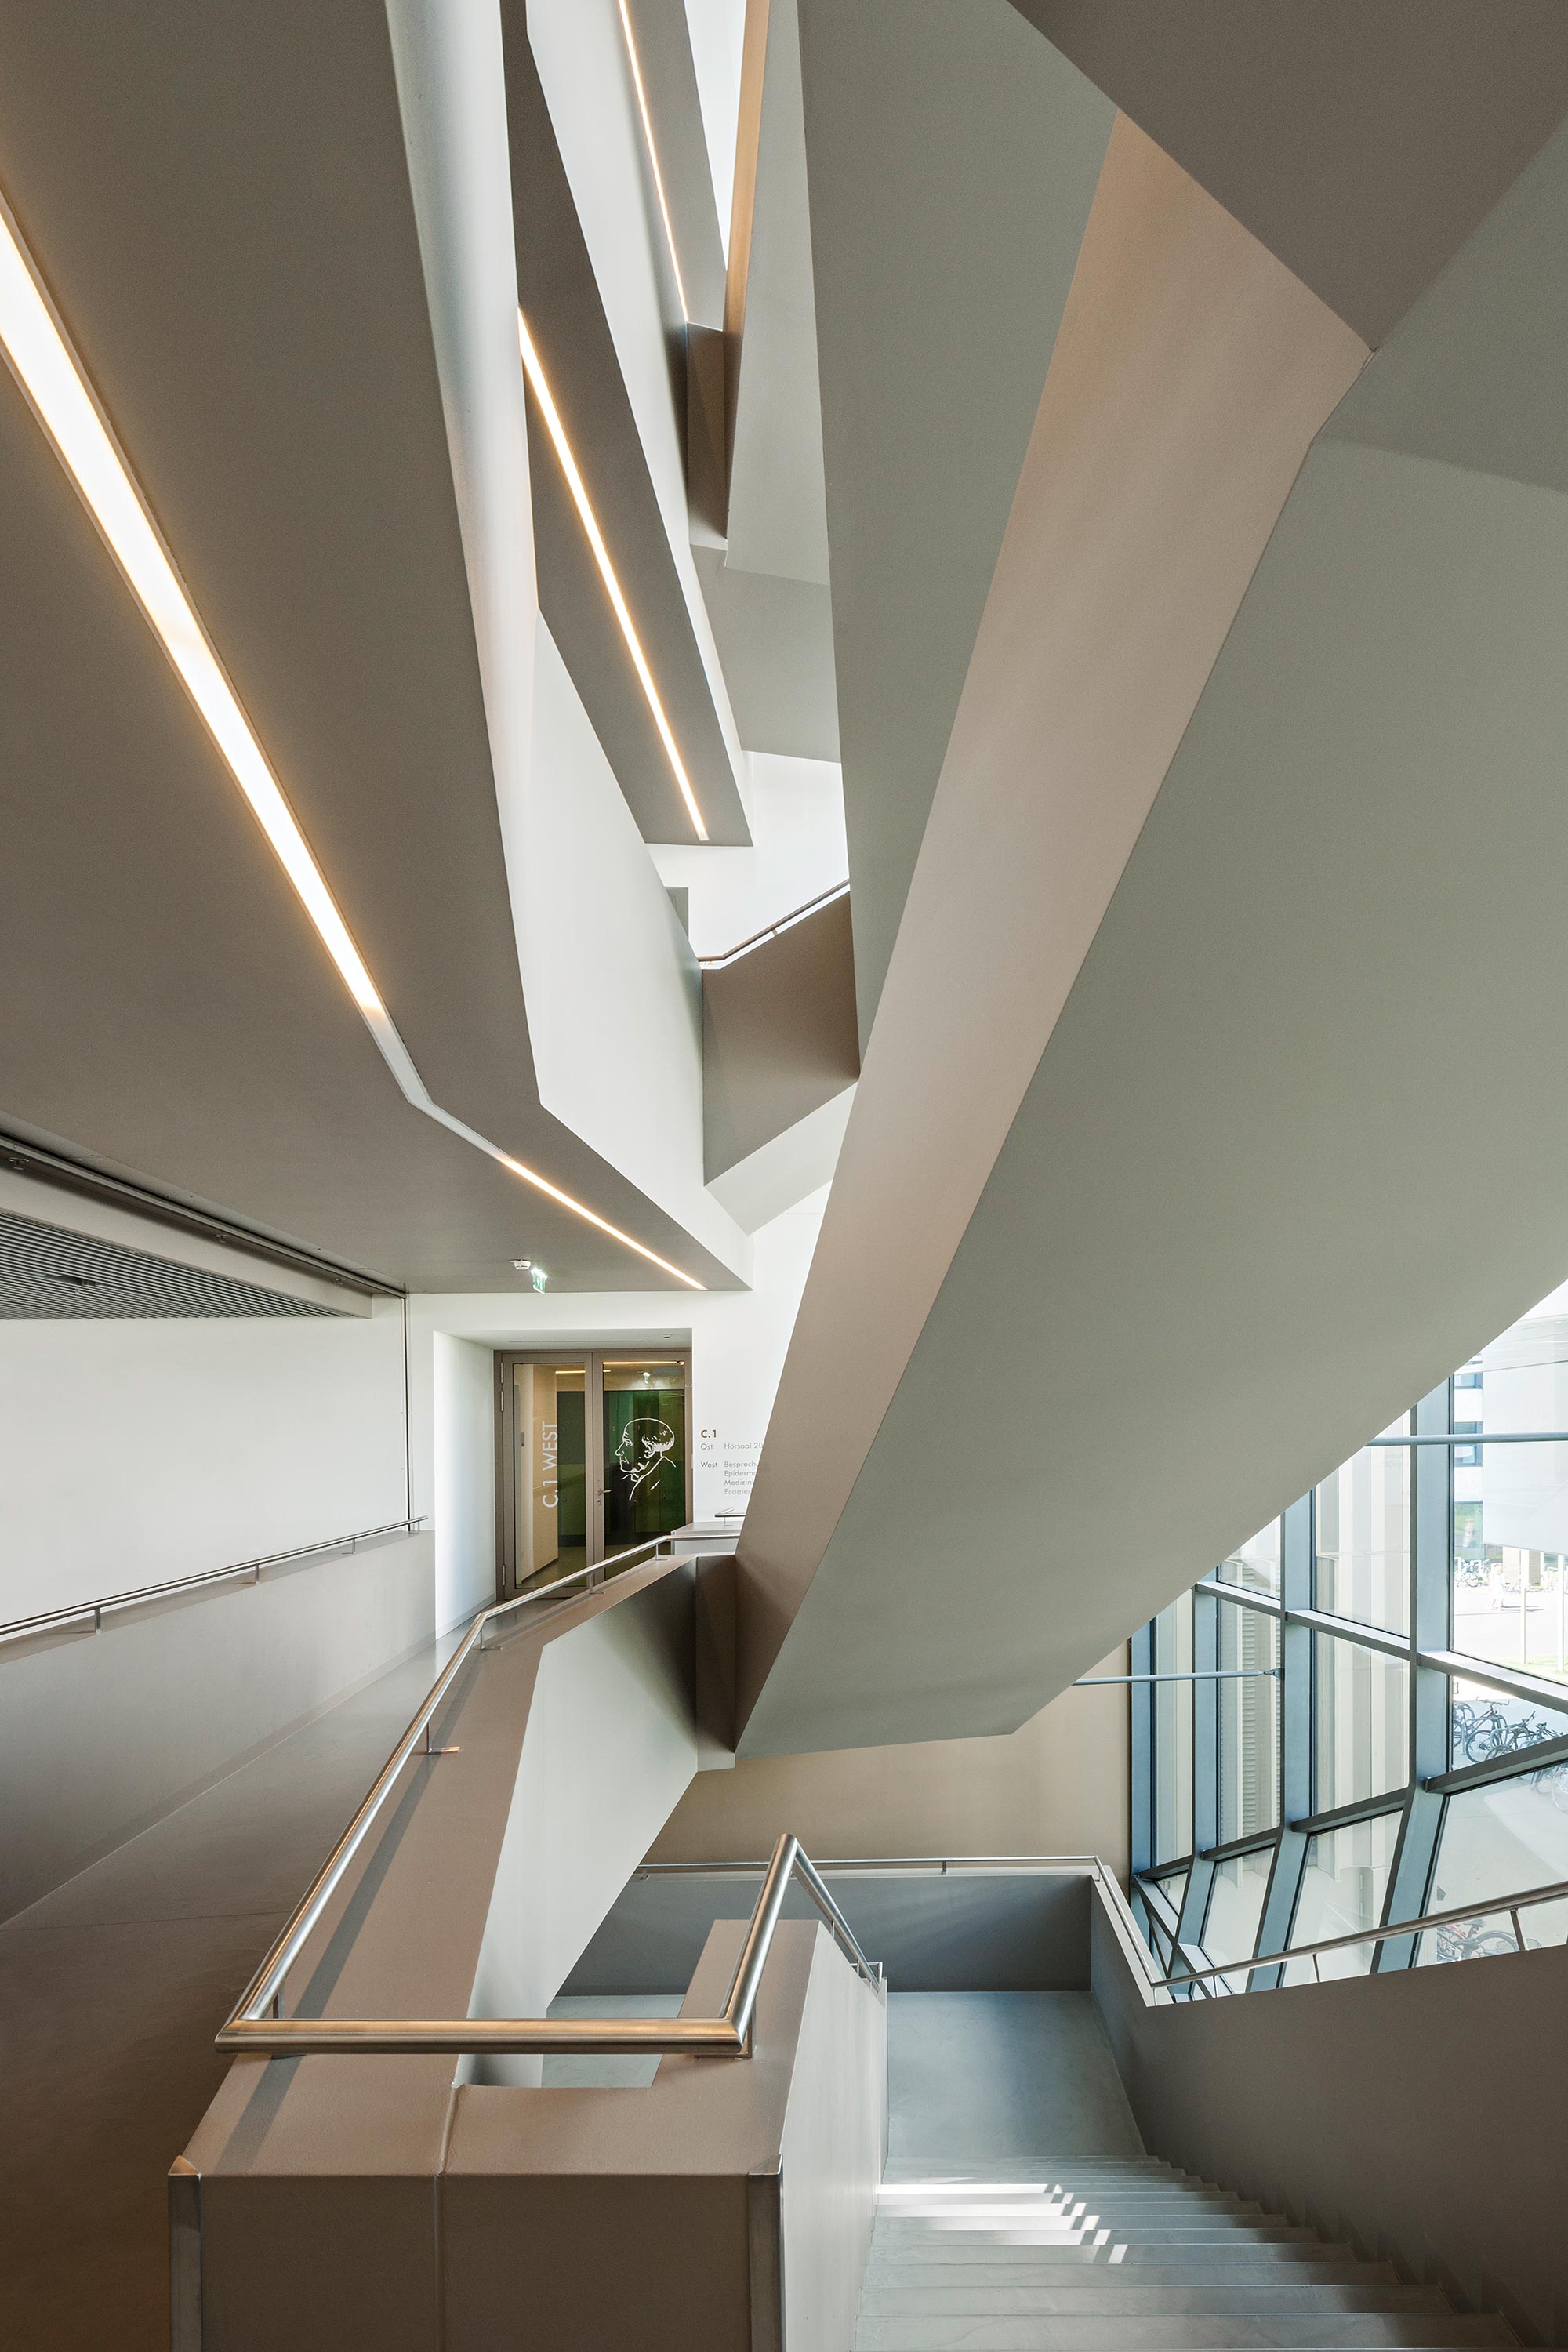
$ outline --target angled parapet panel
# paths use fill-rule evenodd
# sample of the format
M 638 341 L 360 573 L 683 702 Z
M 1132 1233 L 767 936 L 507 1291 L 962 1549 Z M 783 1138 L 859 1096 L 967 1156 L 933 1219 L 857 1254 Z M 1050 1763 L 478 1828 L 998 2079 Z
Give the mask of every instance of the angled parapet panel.
M 625 0 L 623 23 L 646 141 L 645 162 L 653 202 L 668 250 L 672 275 L 679 273 L 678 298 L 687 322 L 717 331 L 722 323 L 725 287 L 725 257 L 713 177 L 707 149 L 699 83 L 685 0 Z
M 695 285 L 688 286 L 683 227 L 668 202 L 670 186 L 696 159 L 673 152 L 677 140 L 697 139 L 689 110 L 669 109 L 656 43 L 686 37 L 682 10 L 635 8 L 626 0 L 501 0 L 509 81 L 523 74 L 523 86 L 509 89 L 519 222 L 520 284 L 526 311 L 531 273 L 541 273 L 533 296 L 552 307 L 574 378 L 567 429 L 602 437 L 582 468 L 614 555 L 623 530 L 628 536 L 627 561 L 649 567 L 637 594 L 626 591 L 640 628 L 646 616 L 677 667 L 669 694 L 693 698 L 689 723 L 700 732 L 689 763 L 709 774 L 721 756 L 729 770 L 728 798 L 721 776 L 710 840 L 743 842 L 745 776 L 728 693 L 693 560 L 686 456 L 687 341 Z M 532 110 L 541 103 L 548 122 L 541 150 Z M 694 836 L 689 820 L 664 837 L 682 842 Z M 529 180 L 537 150 L 543 178 L 536 189 Z M 523 219 L 532 203 L 542 209 L 531 232 Z M 658 680 L 661 663 L 649 645 L 649 666 Z M 623 499 L 622 470 L 626 516 L 610 527 Z M 526 47 L 537 95 L 527 88 Z M 682 727 L 672 706 L 669 718 L 679 741 Z M 653 547 L 656 517 L 664 550 Z
M 975 1419 L 1002 1385 L 1029 1405 L 1026 1435 L 1009 1428 L 1011 1476 L 1037 1521 L 1044 1511 L 1034 1399 L 1055 1352 L 1046 1306 L 1064 1277 L 1018 1245 L 1008 1296 L 1042 1319 L 1022 1353 L 929 1355 L 931 1331 L 973 1245 L 959 1250 L 1047 1050 L 1314 435 L 1366 360 L 1363 342 L 1123 117 L 1113 131 L 891 961 L 741 1546 L 742 1745 L 761 1751 L 1012 1728 L 1049 1696 L 1037 1604 L 1003 1607 L 1036 1587 L 1037 1557 L 1012 1520 L 999 1530 Z M 926 1399 L 919 1462 L 905 1452 L 869 1532 L 862 1513 L 913 1383 L 916 1347 L 942 1402 Z M 1004 1212 L 1026 1230 L 1048 1201 L 1045 1167 L 1015 1181 Z M 1108 1107 L 1092 1099 L 1052 1141 L 1089 1155 Z M 1108 1328 L 1133 1328 L 1107 1268 L 1094 1264 L 1093 1297 Z M 1142 1612 L 1131 1606 L 1077 1665 L 1101 1655 Z M 1108 1203 L 1128 1171 L 1119 1157 L 1090 1186 Z M 1121 1424 L 1120 1393 L 1094 1389 Z M 1136 1156 L 1157 1187 L 1158 1161 Z
M 832 1137 L 835 1124 L 829 1107 L 839 1103 L 858 1076 L 849 897 L 842 892 L 796 922 L 703 972 L 703 1042 L 706 1164 L 709 1181 L 734 1179 L 718 1196 L 749 1198 L 740 1170 L 803 1123 L 816 1118 L 813 1151 L 772 1156 L 774 1176 L 756 1193 L 774 1215 L 795 1202 L 776 1198 L 785 1165 L 815 1180 L 802 1182 L 797 1199 L 828 1179 L 832 1167 L 817 1173 L 814 1141 Z
M 710 841 L 743 845 L 750 840 L 731 755 L 676 566 L 665 520 L 528 35 L 527 14 L 520 0 L 503 13 L 520 303 L 544 376 Z M 541 609 L 646 839 L 682 842 L 694 838 L 692 822 L 537 395 L 530 389 L 529 427 Z
M 798 0 L 840 742 L 854 898 L 857 980 L 862 1043 L 869 1034 L 1097 184 L 1114 114 L 1110 103 L 1000 0 L 953 7 L 939 0 Z
M 747 13 L 740 113 L 740 152 L 730 237 L 725 331 L 694 343 L 691 408 L 694 499 L 705 485 L 703 511 L 718 527 L 694 527 L 699 573 L 731 686 L 738 728 L 751 750 L 837 760 L 838 748 L 818 371 L 796 0 L 752 0 Z M 721 455 L 714 457 L 714 427 L 722 415 Z M 721 500 L 711 496 L 716 474 L 723 481 Z

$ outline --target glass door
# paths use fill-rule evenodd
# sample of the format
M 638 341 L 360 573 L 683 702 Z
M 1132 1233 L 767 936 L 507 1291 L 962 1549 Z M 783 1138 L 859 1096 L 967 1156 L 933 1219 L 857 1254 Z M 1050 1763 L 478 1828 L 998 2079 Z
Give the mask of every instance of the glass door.
M 505 1357 L 501 1360 L 501 1527 L 500 1597 L 554 1580 L 588 1564 L 590 1526 L 586 1414 L 588 1367 L 586 1357 L 550 1359 Z
M 689 1425 L 689 1359 L 683 1351 L 636 1354 L 629 1350 L 605 1353 L 598 1360 L 602 1460 L 598 1557 L 608 1559 L 687 1524 L 690 1515 Z
M 497 1358 L 499 1417 L 498 1597 L 504 1599 L 628 1551 L 686 1523 L 690 1517 L 689 1354 L 683 1349 L 640 1353 L 627 1350 L 501 1354 Z

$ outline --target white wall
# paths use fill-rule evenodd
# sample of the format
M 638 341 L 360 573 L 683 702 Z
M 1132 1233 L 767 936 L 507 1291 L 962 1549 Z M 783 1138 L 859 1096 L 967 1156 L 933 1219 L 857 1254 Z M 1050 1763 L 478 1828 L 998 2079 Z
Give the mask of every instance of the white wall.
M 745 0 L 686 0 L 686 13 L 721 240 L 727 258 L 729 248 L 741 88 Z
M 430 1507 L 435 1523 L 435 1623 L 441 1632 L 466 1619 L 495 1598 L 496 1565 L 495 1485 L 496 1423 L 491 1350 L 439 1331 L 433 1335 L 430 1393 Z
M 13 1618 L 384 1524 L 405 1515 L 405 1408 L 402 1307 L 381 1300 L 368 1318 L 0 1322 L 0 1619 Z
M 700 957 L 720 954 L 848 878 L 841 771 L 837 763 L 750 751 L 752 848 L 658 845 L 651 853 L 664 883 L 689 890 L 689 928 L 693 949 Z
M 436 1433 L 439 1419 L 447 1480 L 463 1448 L 478 1499 L 469 1509 L 493 1511 L 493 1410 L 488 1386 L 481 1417 L 491 1464 L 481 1473 L 479 1454 L 481 1411 L 477 1386 L 465 1386 L 460 1413 L 455 1397 L 438 1417 L 434 1399 L 443 1341 L 469 1340 L 474 1351 L 637 1343 L 646 1338 L 691 1344 L 693 1363 L 694 1513 L 700 1519 L 743 1509 L 826 1202 L 823 1191 L 756 1234 L 751 1290 L 676 1297 L 667 1293 L 458 1294 L 420 1296 L 410 1300 L 410 1357 L 415 1510 L 437 1511 L 437 1492 L 448 1498 L 437 1516 L 450 1512 L 453 1487 L 438 1485 Z M 494 1588 L 493 1515 L 484 1594 L 479 1595 L 477 1551 L 468 1591 L 475 1606 Z

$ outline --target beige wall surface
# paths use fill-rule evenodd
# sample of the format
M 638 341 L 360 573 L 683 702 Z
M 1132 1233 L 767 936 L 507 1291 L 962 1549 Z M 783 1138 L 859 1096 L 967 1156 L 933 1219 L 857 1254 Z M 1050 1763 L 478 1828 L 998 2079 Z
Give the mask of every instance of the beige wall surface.
M 702 1772 L 690 1785 L 650 1852 L 659 1861 L 747 1859 L 767 1854 L 782 1829 L 794 1832 L 815 1859 L 867 1855 L 1097 1853 L 1124 1883 L 1127 1875 L 1130 1797 L 1126 1688 L 1069 1689 L 1012 1735 L 740 1759 L 732 1770 Z M 1125 1654 L 1118 1651 L 1094 1672 L 1125 1673 Z
M 1568 2317 L 1568 2237 L 1561 2220 L 1568 2126 L 1560 2021 L 1568 1991 L 1568 1951 L 1561 1947 L 1208 2000 L 1152 2004 L 1100 1904 L 1093 1911 L 1092 1987 L 1139 2128 L 1151 2153 L 1375 2257 L 1392 2258 L 1402 2278 L 1444 2284 L 1464 2311 L 1502 2311 L 1524 2344 L 1562 2344 Z

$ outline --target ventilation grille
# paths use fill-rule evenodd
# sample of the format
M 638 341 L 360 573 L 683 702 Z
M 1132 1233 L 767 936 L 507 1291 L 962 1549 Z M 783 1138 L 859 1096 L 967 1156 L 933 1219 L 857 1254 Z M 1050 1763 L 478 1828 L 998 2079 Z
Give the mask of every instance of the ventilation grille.
M 333 1310 L 226 1276 L 175 1264 L 131 1248 L 58 1229 L 19 1215 L 0 1211 L 0 1319 L 237 1318 L 314 1318 L 331 1315 Z

